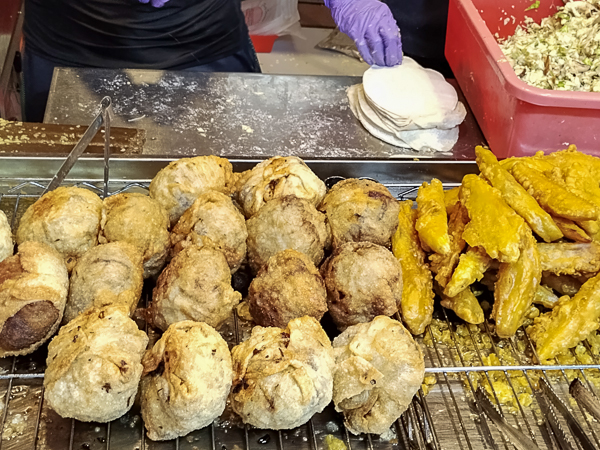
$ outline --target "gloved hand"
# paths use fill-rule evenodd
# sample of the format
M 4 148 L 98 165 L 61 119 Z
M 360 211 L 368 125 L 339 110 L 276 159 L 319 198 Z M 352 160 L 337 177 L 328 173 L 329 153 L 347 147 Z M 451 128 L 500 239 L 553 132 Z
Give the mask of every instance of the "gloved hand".
M 170 0 L 139 0 L 140 3 L 146 4 L 150 2 L 153 7 L 159 8 L 163 6 Z
M 388 6 L 377 0 L 325 0 L 325 5 L 330 8 L 333 17 L 340 30 L 354 40 L 362 57 L 369 65 L 390 66 L 401 64 L 402 60 L 402 47 L 400 33 L 396 22 Z

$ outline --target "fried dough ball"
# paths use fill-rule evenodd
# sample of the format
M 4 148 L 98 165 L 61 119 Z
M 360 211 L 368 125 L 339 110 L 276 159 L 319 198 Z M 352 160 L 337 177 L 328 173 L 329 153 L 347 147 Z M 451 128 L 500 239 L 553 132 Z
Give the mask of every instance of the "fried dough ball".
M 333 351 L 329 339 L 317 321 L 310 316 L 291 320 L 285 329 L 273 327 L 255 327 L 250 338 L 232 349 L 234 377 L 230 398 L 233 410 L 242 418 L 243 422 L 259 428 L 272 429 L 290 429 L 306 423 L 314 414 L 322 411 L 331 402 L 333 382 L 332 375 L 334 367 Z
M 252 217 L 270 200 L 291 195 L 306 200 L 315 207 L 319 205 L 326 193 L 326 186 L 299 157 L 291 156 L 285 157 L 277 156 L 261 162 L 248 173 L 243 173 L 238 183 L 239 188 L 237 194 L 237 198 L 244 211 L 246 218 Z
M 0 262 L 6 258 L 13 255 L 14 247 L 10 225 L 4 212 L 0 209 Z
M 75 187 L 60 187 L 45 194 L 26 210 L 20 221 L 16 234 L 16 241 L 18 245 L 27 241 L 34 241 L 46 243 L 61 253 L 66 262 L 69 272 L 73 268 L 78 258 L 98 243 L 98 238 L 102 209 L 102 200 L 94 193 L 86 189 Z
M 231 316 L 233 308 L 238 305 L 241 300 L 241 294 L 233 289 L 231 285 L 231 273 L 225 257 L 222 252 L 209 246 L 200 247 L 192 246 L 183 250 L 177 255 L 173 259 L 159 277 L 154 291 L 150 312 L 154 325 L 164 331 L 173 323 L 185 320 L 192 320 L 206 323 L 211 326 L 217 328 Z
M 315 207 L 306 200 L 292 196 L 287 196 L 272 200 L 265 205 L 259 212 L 246 222 L 248 233 L 248 260 L 253 271 L 257 272 L 267 262 L 270 257 L 283 250 L 292 249 L 299 251 L 307 255 L 315 265 L 319 265 L 324 257 L 324 250 L 330 246 L 331 239 L 329 226 L 327 223 L 325 215 L 318 212 Z
M 250 285 L 248 293 L 249 310 L 253 319 L 258 325 L 285 328 L 290 320 L 308 315 L 319 321 L 327 310 L 327 294 L 324 282 L 313 262 L 305 255 L 295 250 L 288 249 L 278 253 L 271 257 L 268 262 L 259 272 Z
M 393 254 L 383 247 L 369 242 L 348 242 L 337 248 L 321 267 L 321 273 L 325 281 L 328 295 L 328 303 L 329 311 L 337 327 L 342 330 L 351 325 L 359 323 L 368 322 L 378 315 L 390 316 L 396 313 L 402 297 L 402 270 L 400 264 Z
M 123 304 L 132 315 L 135 310 L 140 298 L 143 285 L 143 269 L 141 253 L 133 245 L 123 241 L 119 241 L 96 246 L 83 255 L 78 261 L 71 274 L 69 293 L 64 315 L 64 323 L 68 322 L 90 307 L 100 308 L 108 304 Z
M 68 274 L 62 255 L 46 244 L 37 242 L 24 242 L 19 246 L 17 254 L 9 257 L 0 262 L 0 357 L 29 354 L 49 339 L 59 326 L 63 315 L 69 285 Z
M 354 434 L 367 433 L 381 434 L 387 431 L 408 407 L 423 381 L 425 368 L 422 351 L 409 332 L 397 321 L 384 316 L 378 316 L 370 322 L 351 326 L 333 341 L 335 361 L 333 400 L 337 411 L 344 413 L 346 427 Z
M 398 225 L 399 203 L 384 185 L 373 181 L 361 179 L 346 179 L 335 184 L 329 191 L 320 205 L 319 210 L 326 213 L 331 227 L 334 248 L 346 242 L 370 242 L 387 247 L 391 245 L 391 238 Z
M 171 227 L 175 225 L 183 213 L 192 205 L 199 195 L 209 190 L 213 190 L 228 194 L 233 191 L 234 180 L 231 163 L 227 159 L 212 155 L 183 158 L 172 162 L 166 167 L 159 171 L 149 186 L 150 196 L 159 202 L 168 213 Z
M 144 279 L 157 275 L 164 266 L 169 255 L 170 243 L 170 238 L 168 230 L 168 215 L 162 206 L 155 200 L 145 195 L 137 193 L 124 193 L 105 198 L 102 213 L 101 232 L 99 238 L 101 244 L 120 241 L 127 242 L 135 246 L 142 255 L 144 270 Z
M 183 321 L 171 325 L 151 350 L 147 351 L 143 358 L 144 372 L 149 374 L 141 379 L 141 412 L 150 440 L 170 440 L 207 426 L 223 413 L 231 386 L 233 377 L 231 356 L 227 344 L 219 333 L 205 323 L 189 321 Z
M 216 191 L 208 191 L 198 197 L 191 207 L 186 210 L 172 230 L 171 239 L 174 254 L 191 245 L 203 245 L 206 239 L 210 240 L 213 246 L 223 252 L 233 273 L 239 268 L 246 255 L 246 240 L 248 235 L 244 216 L 237 208 L 229 196 Z
M 128 309 L 122 305 L 111 305 L 100 309 L 93 308 L 89 309 L 61 328 L 58 335 L 52 340 L 48 347 L 47 367 L 44 375 L 45 400 L 61 417 L 72 418 L 86 422 L 107 422 L 117 419 L 128 411 L 134 402 L 143 369 L 141 361 L 148 342 L 148 337 L 144 332 L 139 330 L 135 322 L 128 317 Z

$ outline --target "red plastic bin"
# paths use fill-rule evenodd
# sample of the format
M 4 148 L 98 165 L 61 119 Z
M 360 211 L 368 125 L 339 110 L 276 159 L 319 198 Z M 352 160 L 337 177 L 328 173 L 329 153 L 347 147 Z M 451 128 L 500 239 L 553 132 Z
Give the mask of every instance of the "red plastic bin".
M 277 35 L 269 35 L 265 36 L 259 35 L 250 35 L 250 37 L 256 52 L 261 53 L 271 53 L 272 49 L 273 49 L 274 43 L 278 37 Z
M 543 18 L 555 13 L 558 6 L 563 6 L 562 0 L 542 0 L 537 10 L 524 11 L 534 0 L 450 0 L 445 54 L 460 86 L 493 152 L 499 157 L 531 155 L 540 150 L 553 151 L 566 148 L 567 144 L 576 144 L 580 151 L 600 156 L 600 93 L 559 91 L 545 90 L 530 86 L 518 78 L 499 47 L 493 34 L 505 37 L 512 35 L 517 25 L 523 22 L 525 16 L 531 17 L 538 22 Z

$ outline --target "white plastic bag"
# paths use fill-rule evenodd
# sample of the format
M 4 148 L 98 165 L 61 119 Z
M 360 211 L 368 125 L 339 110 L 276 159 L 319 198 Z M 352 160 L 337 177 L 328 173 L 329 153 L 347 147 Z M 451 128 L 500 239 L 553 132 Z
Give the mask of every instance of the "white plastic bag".
M 298 11 L 298 0 L 244 0 L 242 3 L 242 8 L 249 31 L 251 35 L 274 35 L 297 34 L 300 28 L 299 24 L 300 18 Z

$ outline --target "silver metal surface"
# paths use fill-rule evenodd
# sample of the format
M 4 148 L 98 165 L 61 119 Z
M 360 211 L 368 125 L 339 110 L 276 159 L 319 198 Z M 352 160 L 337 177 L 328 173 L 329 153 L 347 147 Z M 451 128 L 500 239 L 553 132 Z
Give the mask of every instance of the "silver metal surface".
M 493 335 L 487 322 L 479 326 L 461 327 L 461 322 L 443 311 L 436 311 L 436 318 L 450 330 L 449 339 L 442 343 L 433 339 L 434 331 L 430 326 L 422 337 L 416 337 L 423 349 L 428 375 L 435 378 L 436 383 L 425 397 L 421 391 L 407 412 L 394 424 L 390 436 L 354 436 L 344 428 L 342 417 L 330 406 L 305 425 L 293 430 L 260 430 L 242 426 L 229 409 L 211 426 L 174 441 L 154 442 L 146 438 L 137 403 L 124 417 L 108 424 L 84 423 L 59 417 L 43 400 L 43 375 L 46 352 L 45 346 L 28 356 L 0 359 L 0 449 L 86 449 L 165 450 L 169 449 L 208 450 L 327 450 L 324 439 L 328 434 L 341 439 L 349 450 L 394 450 L 407 448 L 448 449 L 513 449 L 509 441 L 494 427 L 485 427 L 473 406 L 471 385 L 490 383 L 493 402 L 513 392 L 517 408 L 509 408 L 504 404 L 498 407 L 508 423 L 530 438 L 541 449 L 552 449 L 554 445 L 536 400 L 529 406 L 517 392 L 524 379 L 532 391 L 538 378 L 546 376 L 552 387 L 565 402 L 569 399 L 568 389 L 570 380 L 578 376 L 594 394 L 599 393 L 592 377 L 600 378 L 600 362 L 593 353 L 593 364 L 542 366 L 536 363 L 535 349 L 522 329 L 512 340 L 501 340 Z M 389 161 L 355 162 L 309 161 L 310 166 L 324 178 L 333 175 L 369 177 L 384 181 L 399 198 L 415 198 L 419 184 L 436 177 L 449 186 L 458 184 L 464 174 L 477 171 L 474 163 L 422 162 L 407 161 L 393 164 Z M 23 158 L 0 158 L 0 208 L 5 211 L 14 230 L 25 209 L 37 199 L 55 170 L 60 166 L 62 159 L 42 160 Z M 146 191 L 150 179 L 170 160 L 134 159 L 116 159 L 111 160 L 110 194 L 126 191 Z M 78 160 L 66 182 L 91 189 L 100 195 L 103 191 L 104 162 L 102 158 L 86 158 Z M 252 325 L 234 316 L 220 331 L 231 346 L 249 336 Z M 600 432 L 600 424 L 586 418 L 582 411 L 575 408 L 571 412 L 594 441 Z M 503 363 L 502 352 L 510 354 L 515 361 L 499 366 L 486 366 L 486 357 L 495 353 Z M 238 160 L 233 162 L 238 170 L 250 167 L 256 161 Z M 460 339 L 470 344 L 470 360 L 459 344 Z M 152 342 L 158 337 L 153 330 L 146 328 Z M 491 341 L 491 348 L 482 345 L 482 336 Z M 150 292 L 147 288 L 142 299 L 147 304 Z M 483 436 L 488 432 L 493 445 Z
M 103 96 L 112 96 L 115 115 L 113 126 L 146 129 L 147 137 L 143 153 L 147 155 L 166 155 L 174 157 L 211 154 L 232 158 L 263 158 L 280 154 L 295 155 L 303 158 L 360 159 L 381 159 L 394 157 L 474 160 L 474 147 L 485 141 L 470 111 L 460 130 L 460 138 L 452 153 L 434 154 L 401 149 L 382 142 L 369 134 L 355 118 L 349 108 L 346 91 L 349 86 L 361 82 L 360 77 L 340 77 L 251 74 L 225 74 L 159 71 L 60 68 L 55 71 L 44 119 L 45 123 L 87 125 L 96 111 L 96 105 Z

